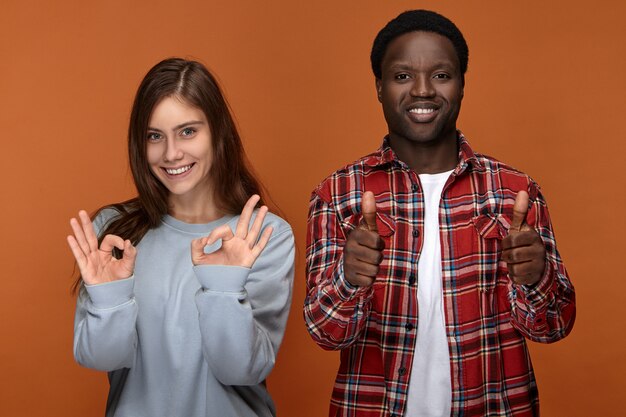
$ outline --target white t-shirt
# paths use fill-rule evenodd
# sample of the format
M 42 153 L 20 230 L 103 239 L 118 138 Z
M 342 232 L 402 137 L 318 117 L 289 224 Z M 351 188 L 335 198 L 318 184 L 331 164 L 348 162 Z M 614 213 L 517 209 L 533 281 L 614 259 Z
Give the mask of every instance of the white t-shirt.
M 439 206 L 443 188 L 452 171 L 442 173 L 419 175 L 424 197 L 424 227 L 422 252 L 418 264 L 418 283 L 417 287 L 418 315 L 417 342 L 411 372 L 405 417 L 441 417 L 450 415 L 451 403 L 451 384 L 449 350 L 446 336 L 442 286 L 441 261 L 441 250 L 439 228 Z

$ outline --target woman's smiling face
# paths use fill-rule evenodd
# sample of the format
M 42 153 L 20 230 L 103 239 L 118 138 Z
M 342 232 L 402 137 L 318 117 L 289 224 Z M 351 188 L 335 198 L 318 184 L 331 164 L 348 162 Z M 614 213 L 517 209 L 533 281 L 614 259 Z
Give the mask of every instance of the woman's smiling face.
M 151 170 L 156 177 L 170 192 L 170 198 L 204 198 L 209 197 L 211 186 L 209 174 L 213 159 L 211 130 L 204 112 L 200 109 L 187 103 L 184 99 L 177 96 L 171 96 L 163 99 L 154 107 L 149 122 L 147 133 L 147 159 Z

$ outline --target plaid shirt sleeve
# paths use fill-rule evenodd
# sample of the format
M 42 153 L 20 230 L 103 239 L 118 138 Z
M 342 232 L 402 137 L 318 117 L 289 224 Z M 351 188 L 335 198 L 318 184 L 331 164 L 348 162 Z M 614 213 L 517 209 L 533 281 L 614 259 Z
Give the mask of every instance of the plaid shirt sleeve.
M 346 281 L 343 272 L 343 248 L 347 235 L 343 229 L 331 202 L 321 196 L 318 188 L 312 195 L 307 226 L 306 266 L 307 292 L 304 308 L 305 322 L 312 337 L 322 348 L 332 350 L 346 348 L 359 338 L 369 314 L 372 287 L 355 287 Z
M 536 342 L 549 343 L 562 339 L 571 331 L 575 318 L 575 292 L 556 247 L 556 242 L 546 203 L 537 185 L 531 182 L 529 189 L 529 194 L 534 197 L 526 219 L 530 226 L 534 227 L 542 239 L 546 250 L 546 264 L 544 274 L 541 280 L 533 286 L 519 285 L 513 285 L 511 296 L 512 300 L 512 325 L 526 337 Z

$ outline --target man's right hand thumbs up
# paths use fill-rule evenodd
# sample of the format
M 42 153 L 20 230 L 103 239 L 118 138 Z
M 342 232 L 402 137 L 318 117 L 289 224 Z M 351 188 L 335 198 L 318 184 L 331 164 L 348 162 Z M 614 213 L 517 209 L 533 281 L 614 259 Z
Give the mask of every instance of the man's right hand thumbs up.
M 361 207 L 363 218 L 363 224 L 351 232 L 347 239 L 344 249 L 344 276 L 349 283 L 355 286 L 368 286 L 372 285 L 378 272 L 379 266 L 383 259 L 384 242 L 379 235 L 376 223 L 376 205 L 374 196 L 372 192 L 368 191 L 363 193 Z

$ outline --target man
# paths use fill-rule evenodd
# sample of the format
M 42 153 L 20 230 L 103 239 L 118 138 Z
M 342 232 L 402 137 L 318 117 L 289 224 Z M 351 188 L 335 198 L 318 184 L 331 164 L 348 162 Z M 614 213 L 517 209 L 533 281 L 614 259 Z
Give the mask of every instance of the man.
M 450 20 L 434 12 L 421 10 L 404 12 L 381 29 L 374 42 L 371 57 L 377 92 L 390 131 L 379 150 L 333 173 L 314 190 L 310 204 L 307 243 L 307 294 L 303 313 L 311 336 L 322 348 L 342 351 L 330 407 L 330 416 L 535 416 L 539 414 L 538 393 L 525 339 L 549 344 L 568 335 L 576 318 L 574 290 L 557 251 L 546 204 L 537 184 L 524 174 L 496 160 L 474 152 L 456 125 L 463 95 L 469 50 L 462 34 Z

